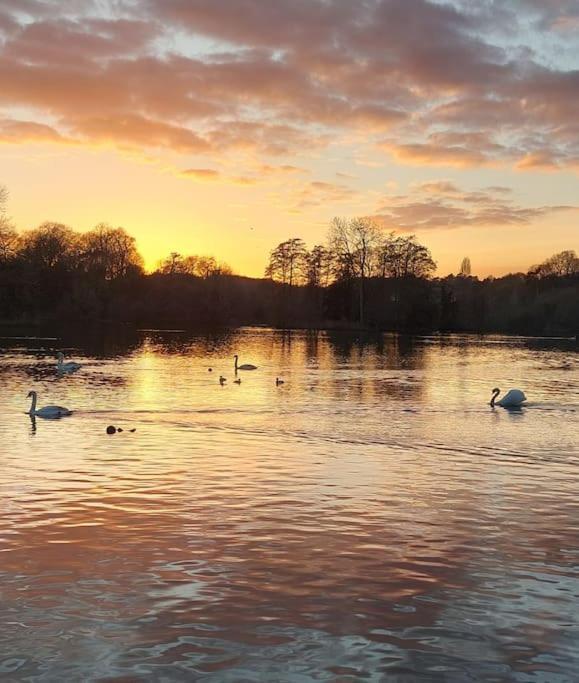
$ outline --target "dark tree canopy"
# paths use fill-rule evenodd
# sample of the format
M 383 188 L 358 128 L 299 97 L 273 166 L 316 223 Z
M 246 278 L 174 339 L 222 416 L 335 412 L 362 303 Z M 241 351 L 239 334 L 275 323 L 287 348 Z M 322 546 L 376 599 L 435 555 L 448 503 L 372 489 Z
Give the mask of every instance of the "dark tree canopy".
M 161 261 L 155 273 L 146 274 L 134 239 L 123 228 L 100 224 L 87 233 L 79 233 L 58 222 L 46 222 L 34 229 L 17 234 L 6 215 L 6 191 L 0 192 L 0 321 L 110 321 L 160 325 L 199 326 L 264 324 L 282 327 L 324 327 L 349 326 L 402 331 L 458 331 L 577 335 L 579 328 L 579 259 L 571 249 L 554 255 L 527 273 L 483 280 L 470 276 L 470 261 L 464 259 L 459 276 L 434 277 L 436 265 L 428 249 L 413 236 L 385 232 L 369 218 L 335 219 L 330 226 L 327 243 L 308 248 L 298 236 L 285 240 L 272 250 L 266 270 L 267 280 L 234 276 L 229 267 L 211 256 L 182 255 L 174 251 Z
M 307 252 L 304 242 L 299 238 L 291 238 L 279 244 L 271 251 L 269 261 L 265 271 L 265 276 L 277 282 L 291 286 L 301 284 L 304 282 L 306 275 Z
M 552 256 L 540 264 L 531 268 L 529 274 L 536 277 L 566 277 L 579 275 L 579 259 L 574 250 L 566 250 Z

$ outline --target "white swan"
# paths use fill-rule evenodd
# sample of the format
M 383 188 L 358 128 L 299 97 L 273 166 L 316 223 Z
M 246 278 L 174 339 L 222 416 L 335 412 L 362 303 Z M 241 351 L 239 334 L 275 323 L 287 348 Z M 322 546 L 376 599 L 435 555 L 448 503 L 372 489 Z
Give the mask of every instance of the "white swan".
M 81 364 L 72 361 L 64 363 L 64 355 L 61 351 L 57 355 L 58 362 L 57 365 L 57 371 L 60 373 L 69 373 L 77 371 L 81 368 Z
M 252 364 L 246 364 L 238 365 L 238 355 L 234 355 L 235 365 L 235 371 L 240 370 L 256 370 L 258 367 Z
M 37 410 L 36 408 L 37 402 L 37 391 L 30 391 L 27 397 L 32 399 L 31 407 L 28 414 L 32 417 L 39 417 L 49 419 L 54 419 L 73 414 L 69 409 L 59 406 L 51 405 L 43 407 Z
M 499 401 L 495 401 L 500 393 L 499 387 L 492 390 L 492 397 L 490 402 L 490 406 L 493 407 L 496 405 L 507 408 L 510 407 L 519 407 L 526 399 L 525 393 L 518 389 L 510 389 Z

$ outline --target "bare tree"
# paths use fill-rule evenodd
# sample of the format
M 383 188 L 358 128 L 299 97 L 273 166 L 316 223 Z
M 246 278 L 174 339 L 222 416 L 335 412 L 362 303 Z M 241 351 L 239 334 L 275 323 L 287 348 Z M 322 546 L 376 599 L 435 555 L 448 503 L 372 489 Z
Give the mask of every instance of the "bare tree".
M 310 252 L 306 253 L 305 276 L 306 283 L 310 286 L 317 287 L 325 287 L 329 284 L 332 274 L 333 265 L 331 252 L 322 245 L 315 245 Z
M 381 277 L 398 278 L 411 276 L 418 277 L 430 277 L 437 267 L 427 247 L 417 242 L 415 236 L 396 236 L 392 233 L 382 241 L 377 251 L 375 274 Z
M 183 258 L 180 253 L 176 252 L 171 252 L 169 256 L 165 258 L 160 261 L 157 268 L 157 272 L 167 275 L 172 275 L 181 272 L 182 262 L 183 264 Z
M 92 230 L 82 236 L 80 242 L 81 260 L 86 271 L 100 274 L 105 280 L 112 280 L 126 276 L 130 271 L 137 272 L 142 271 L 143 263 L 142 258 L 137 250 L 135 239 L 126 233 L 123 228 L 113 228 L 107 224 L 101 223 Z
M 8 196 L 8 192 L 5 186 L 0 185 L 0 262 L 5 262 L 13 258 L 17 250 L 19 239 L 17 234 L 6 214 L 6 204 Z
M 196 273 L 197 275 L 205 279 L 211 276 L 216 272 L 217 268 L 217 264 L 216 259 L 212 256 L 197 256 Z
M 72 229 L 62 224 L 53 222 L 45 222 L 36 229 L 25 233 L 22 237 L 22 253 L 24 257 L 31 265 L 43 269 L 64 268 L 72 271 L 78 265 L 78 251 L 79 239 Z
M 19 237 L 16 231 L 12 226 L 9 220 L 5 216 L 0 216 L 0 263 L 9 261 L 17 254 L 20 242 Z
M 265 271 L 265 275 L 273 280 L 292 286 L 303 282 L 306 269 L 306 260 L 307 252 L 304 242 L 299 238 L 291 238 L 281 243 L 271 251 L 268 265 Z
M 217 275 L 232 275 L 232 270 L 228 264 L 221 262 L 217 262 L 215 258 L 211 256 L 201 256 L 195 255 L 183 256 L 177 252 L 172 252 L 169 256 L 162 260 L 159 264 L 156 272 L 167 275 L 179 274 L 184 275 L 190 275 L 205 278 L 211 277 Z
M 561 277 L 579 275 L 579 259 L 574 250 L 566 250 L 552 256 L 537 266 L 533 266 L 529 271 L 529 274 L 538 277 L 545 277 L 554 276 Z
M 8 197 L 8 192 L 5 186 L 0 185 L 0 262 L 5 262 L 13 258 L 17 250 L 19 241 L 18 235 L 12 225 L 10 220 L 6 214 L 6 204 Z
M 465 277 L 470 277 L 472 271 L 471 266 L 471 262 L 469 257 L 464 257 L 461 263 L 459 275 Z
M 363 324 L 365 317 L 364 305 L 365 291 L 365 280 L 372 275 L 377 249 L 380 243 L 381 235 L 381 230 L 375 221 L 365 217 L 361 218 L 347 219 L 337 217 L 332 220 L 329 232 L 328 242 L 336 267 L 336 276 L 341 279 L 348 278 L 356 279 L 358 283 L 359 305 L 359 321 Z

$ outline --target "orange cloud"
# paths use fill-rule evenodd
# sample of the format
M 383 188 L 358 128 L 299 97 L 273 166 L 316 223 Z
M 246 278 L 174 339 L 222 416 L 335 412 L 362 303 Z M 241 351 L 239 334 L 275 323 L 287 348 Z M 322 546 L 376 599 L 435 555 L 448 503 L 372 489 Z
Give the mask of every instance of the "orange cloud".
M 19 144 L 31 142 L 54 143 L 65 143 L 69 144 L 74 141 L 64 137 L 57 131 L 53 128 L 47 125 L 29 121 L 23 121 L 8 119 L 0 119 L 0 143 L 11 144 Z
M 181 176 L 192 178 L 196 180 L 208 181 L 212 181 L 221 179 L 222 177 L 221 173 L 217 170 L 204 168 L 200 168 L 198 169 L 186 169 L 180 172 Z
M 53 142 L 77 139 L 85 144 L 107 144 L 138 149 L 163 148 L 182 154 L 219 154 L 226 150 L 245 150 L 260 157 L 285 156 L 316 149 L 361 133 L 402 163 L 466 167 L 515 164 L 520 169 L 576 167 L 579 156 L 577 113 L 579 102 L 579 71 L 569 68 L 554 50 L 546 56 L 535 48 L 541 33 L 572 49 L 574 34 L 565 28 L 577 23 L 576 5 L 566 0 L 555 3 L 516 0 L 502 5 L 442 3 L 431 0 L 369 0 L 360 4 L 333 0 L 226 0 L 144 0 L 138 3 L 109 3 L 106 17 L 99 3 L 47 3 L 34 0 L 4 0 L 0 14 L 0 105 L 4 119 L 16 118 L 14 111 L 26 108 L 28 124 L 51 125 Z M 33 128 L 12 128 L 11 141 L 27 140 Z M 192 47 L 199 36 L 218 48 L 205 51 Z M 496 25 L 509 26 L 509 33 L 497 38 Z M 171 40 L 178 30 L 180 41 Z

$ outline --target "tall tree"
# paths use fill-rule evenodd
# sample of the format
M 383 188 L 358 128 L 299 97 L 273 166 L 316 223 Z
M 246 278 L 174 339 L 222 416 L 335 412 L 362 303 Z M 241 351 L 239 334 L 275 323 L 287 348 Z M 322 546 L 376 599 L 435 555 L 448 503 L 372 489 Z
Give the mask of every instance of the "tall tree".
M 143 265 L 143 260 L 136 247 L 135 239 L 126 233 L 122 227 L 114 228 L 101 222 L 93 230 L 81 236 L 80 245 L 81 257 L 85 270 L 92 273 L 101 275 L 105 280 L 113 280 L 125 276 L 131 272 L 141 272 Z
M 336 265 L 336 275 L 338 279 L 357 279 L 358 286 L 359 321 L 364 324 L 365 316 L 365 280 L 372 275 L 377 249 L 380 243 L 381 231 L 376 222 L 367 217 L 347 219 L 337 217 L 331 222 L 328 238 L 329 248 Z
M 472 271 L 471 266 L 471 262 L 469 257 L 464 257 L 461 263 L 459 275 L 465 277 L 470 277 Z
M 0 215 L 4 214 L 7 201 L 8 197 L 8 191 L 6 187 L 2 185 L 0 185 Z
M 19 236 L 6 217 L 0 215 L 0 263 L 9 261 L 15 257 L 19 248 Z
M 537 266 L 534 266 L 529 270 L 529 274 L 538 277 L 547 277 L 552 276 L 561 277 L 579 275 L 579 259 L 574 250 L 566 250 L 552 256 Z
M 332 269 L 333 265 L 331 252 L 322 245 L 315 245 L 310 252 L 306 253 L 305 276 L 306 284 L 313 287 L 325 287 L 329 284 L 332 274 Z
M 307 251 L 304 242 L 299 238 L 291 238 L 281 243 L 271 251 L 268 265 L 265 270 L 265 276 L 284 284 L 292 285 L 301 284 L 304 280 L 304 275 L 306 268 L 306 261 Z
M 19 238 L 6 213 L 6 204 L 8 197 L 8 192 L 5 186 L 0 185 L 0 263 L 8 261 L 15 256 L 18 246 Z
M 377 250 L 375 274 L 381 277 L 400 278 L 411 276 L 418 277 L 429 277 L 436 270 L 436 265 L 427 247 L 417 242 L 415 236 L 395 236 L 392 232 L 386 239 L 382 240 Z
M 78 264 L 78 248 L 79 242 L 78 235 L 71 229 L 63 224 L 52 222 L 45 222 L 37 228 L 23 234 L 21 254 L 25 260 L 31 267 L 43 270 L 57 269 L 64 270 L 74 270 Z

